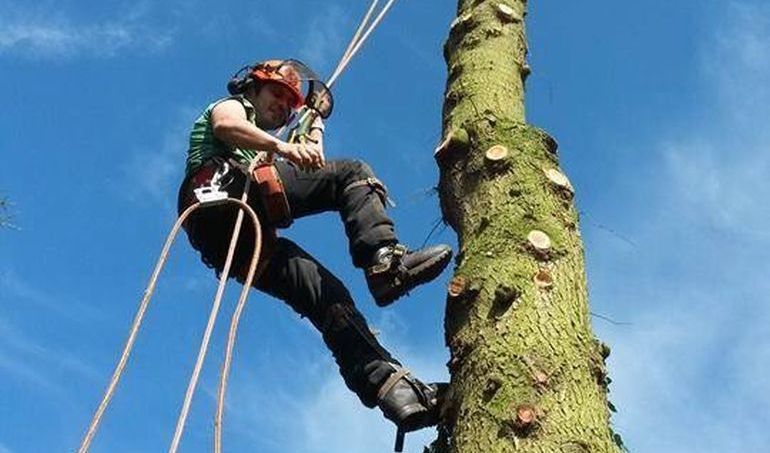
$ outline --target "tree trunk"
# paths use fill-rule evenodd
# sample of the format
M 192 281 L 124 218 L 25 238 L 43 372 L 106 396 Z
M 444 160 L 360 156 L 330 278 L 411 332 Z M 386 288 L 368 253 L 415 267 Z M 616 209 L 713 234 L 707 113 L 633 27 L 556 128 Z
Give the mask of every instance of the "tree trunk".
M 542 131 L 525 123 L 524 86 L 529 71 L 524 23 L 526 0 L 459 0 L 458 18 L 453 22 L 445 49 L 448 71 L 444 110 L 444 139 L 435 152 L 440 171 L 439 188 L 443 218 L 458 233 L 459 247 L 456 270 L 448 291 L 445 327 L 452 358 L 449 364 L 452 382 L 443 408 L 438 440 L 432 446 L 434 451 L 463 453 L 516 452 L 618 452 L 619 440 L 609 427 L 608 382 L 604 362 L 609 350 L 594 338 L 590 325 L 582 247 L 573 200 L 573 188 L 559 168 L 555 141 Z

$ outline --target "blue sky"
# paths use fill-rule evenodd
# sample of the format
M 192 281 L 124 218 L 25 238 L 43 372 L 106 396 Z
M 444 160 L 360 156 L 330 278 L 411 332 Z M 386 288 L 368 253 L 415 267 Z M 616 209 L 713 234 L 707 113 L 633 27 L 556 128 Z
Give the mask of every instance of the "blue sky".
M 610 398 L 619 410 L 612 421 L 633 452 L 760 452 L 769 444 L 770 344 L 767 267 L 770 245 L 767 174 L 770 170 L 770 6 L 759 0 L 530 2 L 529 29 L 533 70 L 528 89 L 528 119 L 559 139 L 563 166 L 577 190 L 593 312 L 624 324 L 593 318 L 597 335 L 612 346 Z M 222 95 L 228 76 L 244 63 L 263 58 L 294 56 L 329 74 L 367 2 L 250 1 L 27 2 L 0 0 L 0 153 L 0 192 L 12 200 L 15 229 L 0 230 L 0 453 L 71 451 L 77 446 L 106 383 L 163 240 L 173 222 L 176 187 L 182 175 L 188 126 L 206 104 Z M 418 247 L 440 215 L 431 190 L 438 176 L 431 154 L 440 134 L 440 114 L 445 72 L 440 49 L 455 11 L 453 2 L 401 1 L 336 86 L 337 108 L 327 130 L 327 155 L 365 158 L 389 186 L 398 206 L 393 212 L 402 241 Z M 317 333 L 281 303 L 254 292 L 239 336 L 225 423 L 225 448 L 229 451 L 292 452 L 391 451 L 393 429 L 376 411 L 365 410 L 345 388 Z M 120 453 L 166 450 L 216 284 L 182 237 L 160 284 L 127 372 L 91 451 Z M 338 218 L 328 215 L 296 223 L 286 234 L 301 243 L 344 279 L 384 343 L 424 379 L 446 379 L 442 326 L 445 276 L 385 311 L 373 305 L 359 271 L 351 267 Z M 180 451 L 209 451 L 217 377 L 226 325 L 237 291 L 232 285 Z M 419 452 L 432 435 L 428 430 L 408 438 L 406 451 Z M 450 230 L 432 239 L 453 242 Z

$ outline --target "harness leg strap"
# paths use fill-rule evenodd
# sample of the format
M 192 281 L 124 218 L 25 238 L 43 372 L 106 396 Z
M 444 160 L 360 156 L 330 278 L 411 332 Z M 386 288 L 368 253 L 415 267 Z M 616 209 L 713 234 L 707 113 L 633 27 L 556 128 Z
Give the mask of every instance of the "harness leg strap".
M 397 206 L 394 201 L 388 197 L 387 188 L 379 179 L 373 177 L 369 177 L 364 179 L 352 182 L 345 187 L 342 192 L 344 194 L 355 188 L 364 187 L 369 187 L 377 193 L 384 205 L 393 207 Z

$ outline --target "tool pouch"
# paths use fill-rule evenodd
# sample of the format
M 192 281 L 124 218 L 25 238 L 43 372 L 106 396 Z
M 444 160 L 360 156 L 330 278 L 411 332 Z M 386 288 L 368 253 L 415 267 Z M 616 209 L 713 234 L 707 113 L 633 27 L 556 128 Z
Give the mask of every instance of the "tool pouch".
M 270 224 L 280 228 L 286 228 L 292 224 L 293 220 L 288 202 L 282 182 L 275 167 L 272 162 L 262 162 L 253 171 L 251 176 L 256 184 L 265 207 L 266 213 Z

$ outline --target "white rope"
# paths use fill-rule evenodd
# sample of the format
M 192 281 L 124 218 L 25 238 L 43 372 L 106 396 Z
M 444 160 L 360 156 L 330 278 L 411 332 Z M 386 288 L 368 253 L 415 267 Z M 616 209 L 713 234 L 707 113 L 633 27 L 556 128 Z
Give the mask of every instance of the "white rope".
M 341 58 L 333 72 L 333 74 L 338 72 L 342 63 L 349 54 L 359 39 L 364 28 L 368 22 L 375 8 L 378 3 L 378 0 L 372 0 L 372 1 L 368 9 L 363 18 L 360 22 L 353 36 Z
M 344 55 L 340 64 L 327 83 L 327 86 L 331 87 L 347 66 L 353 57 L 357 53 L 373 31 L 380 23 L 395 1 L 396 0 L 389 0 L 369 27 L 356 43 L 352 50 Z
M 384 6 L 375 19 L 361 36 L 363 30 L 367 24 L 379 0 L 373 0 L 363 19 L 361 21 L 353 37 L 348 45 L 332 75 L 326 82 L 327 87 L 331 88 L 348 65 L 352 58 L 360 49 L 366 40 L 382 20 L 395 1 L 391 0 Z M 299 125 L 313 112 L 305 107 L 305 111 L 300 114 L 298 120 Z M 279 130 L 278 135 L 283 134 L 285 127 Z
M 260 266 L 259 272 L 257 272 L 256 260 L 250 267 L 246 278 L 243 284 L 243 289 L 232 318 L 229 332 L 224 361 L 222 366 L 221 377 L 217 401 L 217 410 L 215 418 L 215 436 L 214 449 L 215 453 L 221 453 L 222 449 L 222 423 L 223 421 L 227 379 L 231 365 L 233 352 L 238 328 L 243 311 L 247 300 L 248 292 L 256 275 L 262 274 L 266 266 Z M 258 241 L 255 253 L 258 257 L 261 250 L 261 242 Z

